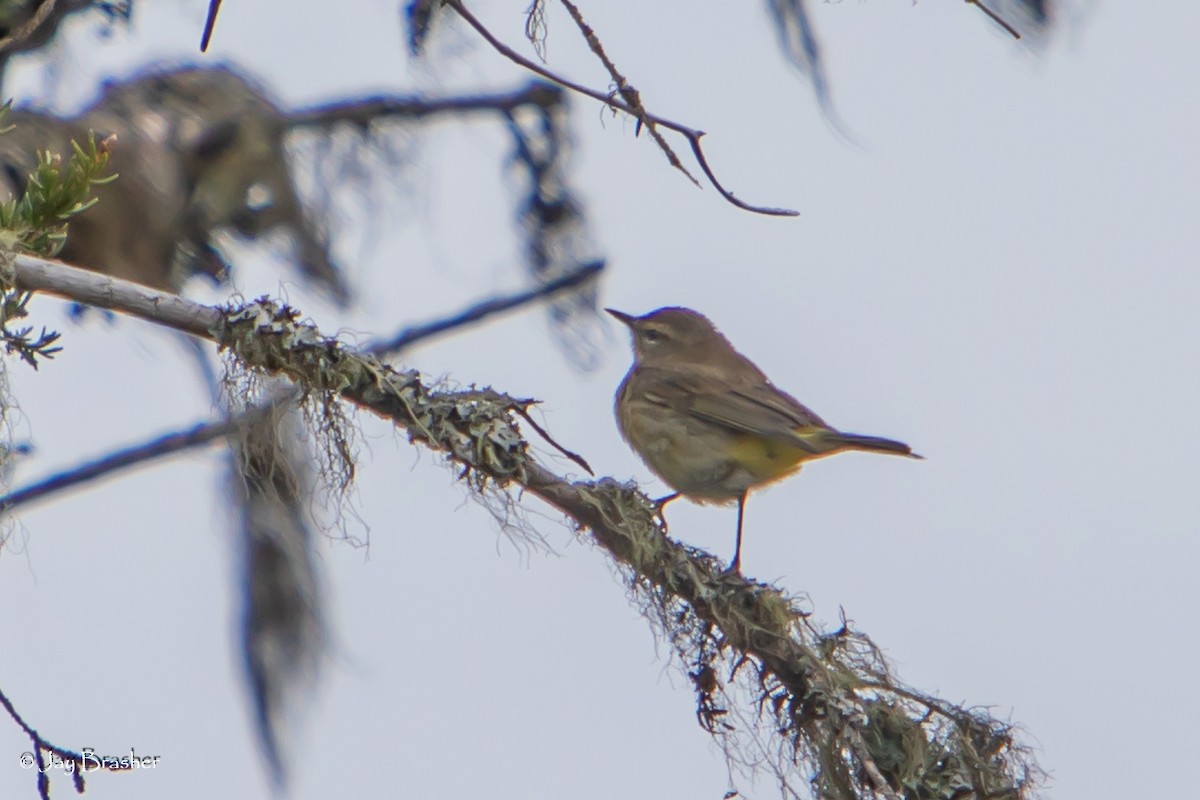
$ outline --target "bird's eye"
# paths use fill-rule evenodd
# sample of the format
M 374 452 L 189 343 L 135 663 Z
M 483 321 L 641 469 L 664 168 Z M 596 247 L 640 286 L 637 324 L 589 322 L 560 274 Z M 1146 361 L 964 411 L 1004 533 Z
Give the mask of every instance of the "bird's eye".
M 663 338 L 662 334 L 658 331 L 653 329 L 645 329 L 642 334 L 644 340 L 648 343 L 656 343 Z

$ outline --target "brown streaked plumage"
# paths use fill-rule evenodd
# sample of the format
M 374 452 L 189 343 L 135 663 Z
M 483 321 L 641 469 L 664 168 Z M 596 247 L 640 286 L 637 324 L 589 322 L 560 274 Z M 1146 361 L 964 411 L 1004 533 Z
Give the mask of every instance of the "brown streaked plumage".
M 634 363 L 617 391 L 615 409 L 620 432 L 649 468 L 676 492 L 661 502 L 665 503 L 681 494 L 701 503 L 738 503 L 738 523 L 735 553 L 730 570 L 739 570 L 743 513 L 749 491 L 796 473 L 805 462 L 852 449 L 917 457 L 908 445 L 894 440 L 837 431 L 793 397 L 774 386 L 761 370 L 736 350 L 705 316 L 687 308 L 665 307 L 640 317 L 605 309 L 630 328 L 633 336 Z

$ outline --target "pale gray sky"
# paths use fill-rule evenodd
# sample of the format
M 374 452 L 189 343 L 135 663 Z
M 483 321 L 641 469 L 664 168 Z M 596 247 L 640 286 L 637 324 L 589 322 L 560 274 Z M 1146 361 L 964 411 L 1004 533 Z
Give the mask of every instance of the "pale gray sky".
M 603 303 L 637 314 L 668 303 L 699 308 L 781 385 L 840 428 L 907 440 L 927 461 L 846 455 L 820 463 L 749 502 L 743 570 L 811 596 L 817 618 L 836 624 L 839 606 L 890 655 L 908 684 L 983 706 L 1026 727 L 1058 800 L 1176 796 L 1192 752 L 1200 707 L 1186 679 L 1198 657 L 1200 505 L 1193 454 L 1200 442 L 1200 288 L 1197 3 L 1099 3 L 1034 58 L 964 3 L 812 3 L 839 109 L 861 146 L 847 145 L 821 119 L 809 87 L 787 69 L 756 3 L 733 15 L 725 3 L 587 3 L 584 13 L 652 110 L 708 131 L 708 156 L 723 181 L 747 201 L 800 208 L 798 220 L 744 214 L 674 173 L 646 137 L 582 99 L 575 100 L 576 186 L 586 200 L 594 238 L 610 261 Z M 366 419 L 355 509 L 370 527 L 371 551 L 322 547 L 338 647 L 293 753 L 293 795 L 537 798 L 720 797 L 728 786 L 722 755 L 695 723 L 691 689 L 624 596 L 603 553 L 574 539 L 535 499 L 522 502 L 559 555 L 516 551 L 444 467 L 373 419 Z M 91 778 L 89 799 L 265 795 L 235 654 L 229 524 L 218 502 L 222 462 L 214 452 L 176 460 L 28 510 L 0 560 L 0 637 L 6 644 L 0 684 L 31 722 L 61 745 L 163 756 L 155 772 Z M 422 140 L 408 200 L 380 210 L 385 238 L 367 249 L 347 242 L 351 272 L 366 296 L 357 314 L 339 315 L 283 278 L 288 292 L 324 329 L 382 333 L 523 280 L 498 160 L 509 144 L 500 127 L 441 125 Z M 175 339 L 136 321 L 65 323 L 62 303 L 39 301 L 37 322 L 62 326 L 66 351 L 36 373 L 11 362 L 8 373 L 38 450 L 21 479 L 207 415 L 208 401 Z M 525 78 L 456 25 L 436 42 L 437 66 L 406 67 L 395 3 L 376 0 L 316 21 L 286 1 L 225 3 L 210 58 L 236 59 L 293 103 L 351 93 L 511 85 Z M 410 363 L 430 373 L 542 399 L 548 428 L 602 473 L 656 483 L 614 430 L 610 398 L 630 360 L 625 336 L 612 325 L 600 369 L 583 375 L 566 363 L 536 311 L 422 347 Z M 204 3 L 143 4 L 134 37 L 119 33 L 93 50 L 79 30 L 53 78 L 30 73 L 8 87 L 21 102 L 52 79 L 61 95 L 83 101 L 105 70 L 126 71 L 143 57 L 194 55 Z M 676 503 L 669 512 L 672 535 L 729 557 L 735 513 Z M 549 56 L 555 69 L 597 87 L 608 83 L 566 19 L 551 17 Z M 34 777 L 16 763 L 28 741 L 0 719 L 0 797 L 34 797 Z M 523 3 L 488 2 L 479 13 L 507 42 L 520 45 Z M 280 273 L 252 266 L 240 273 L 245 294 L 280 291 Z M 766 780 L 736 785 L 750 798 L 776 796 Z M 54 796 L 72 792 L 60 775 Z

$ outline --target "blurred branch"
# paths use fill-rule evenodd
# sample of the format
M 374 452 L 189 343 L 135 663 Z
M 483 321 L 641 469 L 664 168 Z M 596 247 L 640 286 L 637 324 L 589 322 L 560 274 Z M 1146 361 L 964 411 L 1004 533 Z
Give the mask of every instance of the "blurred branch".
M 209 4 L 200 46 L 201 52 L 206 52 L 210 43 L 221 4 L 221 0 L 209 0 Z
M 14 31 L 0 39 L 0 54 L 20 45 L 30 38 L 37 30 L 50 16 L 54 11 L 57 0 L 43 0 L 34 13 L 27 21 Z
M 781 50 L 794 67 L 807 77 L 812 86 L 819 105 L 826 118 L 837 132 L 849 141 L 855 141 L 847 127 L 841 120 L 833 102 L 832 92 L 815 27 L 808 11 L 809 0 L 766 0 L 767 11 L 776 30 Z
M 320 289 L 341 305 L 349 300 L 349 285 L 331 256 L 326 228 L 301 198 L 297 184 L 299 167 L 287 154 L 286 114 L 259 85 L 229 67 L 175 66 L 142 70 L 127 79 L 106 83 L 94 103 L 70 118 L 38 111 L 13 111 L 7 119 L 15 129 L 0 140 L 0 194 L 22 204 L 46 182 L 39 177 L 56 163 L 34 153 L 61 152 L 64 182 L 81 155 L 71 142 L 87 145 L 90 130 L 115 135 L 96 144 L 95 153 L 84 151 L 85 163 L 111 156 L 106 166 L 121 179 L 103 184 L 93 179 L 96 204 L 70 220 L 70 237 L 58 234 L 59 255 L 67 261 L 175 293 L 195 274 L 223 283 L 229 280 L 230 266 L 225 259 L 230 236 L 243 241 L 271 239 L 271 246 L 281 245 L 306 284 Z M 77 206 L 58 202 L 53 210 L 76 210 Z M 47 220 L 62 229 L 64 221 L 54 214 Z
M 507 125 L 513 144 L 510 173 L 517 187 L 516 219 L 521 235 L 522 247 L 536 285 L 544 285 L 562 276 L 574 274 L 586 263 L 598 260 L 587 230 L 584 206 L 571 186 L 570 136 L 566 126 L 568 91 L 560 86 L 538 80 L 552 95 L 546 102 L 506 113 Z M 575 291 L 557 295 L 545 304 L 547 316 L 558 334 L 557 340 L 577 365 L 586 369 L 599 359 L 595 341 L 598 287 L 594 281 L 583 284 Z
M 491 390 L 441 391 L 428 387 L 416 371 L 400 371 L 322 335 L 294 309 L 264 299 L 238 307 L 211 308 L 159 293 L 155 304 L 144 287 L 38 259 L 17 256 L 13 268 L 17 288 L 43 290 L 81 302 L 103 299 L 103 306 L 208 337 L 233 354 L 248 371 L 285 376 L 331 404 L 341 399 L 393 422 L 414 441 L 443 454 L 461 468 L 460 478 L 480 497 L 514 488 L 545 500 L 610 554 L 652 625 L 687 668 L 696 688 L 698 720 L 723 747 L 729 760 L 750 770 L 773 769 L 786 794 L 808 791 L 827 800 L 915 797 L 1021 800 L 1032 798 L 1043 775 L 1011 726 L 978 709 L 953 704 L 903 686 L 872 641 L 843 619 L 840 629 L 828 633 L 810 621 L 810 614 L 777 588 L 725 571 L 717 558 L 668 538 L 658 521 L 656 504 L 634 486 L 610 480 L 570 482 L 535 461 L 514 417 L 529 403 Z M 94 285 L 83 293 L 83 277 Z
M 408 119 L 421 119 L 442 114 L 457 114 L 475 112 L 510 112 L 530 104 L 542 106 L 553 103 L 559 90 L 541 81 L 532 81 L 516 91 L 488 94 L 476 94 L 443 98 L 403 97 L 381 95 L 348 101 L 343 100 L 304 108 L 288 113 L 285 125 L 290 129 L 313 128 L 325 130 L 342 123 L 349 123 L 365 128 L 377 119 L 389 117 L 400 117 Z
M 974 5 L 1016 39 L 1021 39 L 1021 34 L 1011 25 L 1003 19 L 980 0 L 966 0 L 967 3 Z
M 458 0 L 445 0 L 445 5 L 451 8 L 473 28 L 499 53 L 515 63 L 540 76 L 573 91 L 596 100 L 613 109 L 629 114 L 643 124 L 660 126 L 681 134 L 688 140 L 695 158 L 713 187 L 730 203 L 745 210 L 766 215 L 779 216 L 796 216 L 800 213 L 794 210 L 751 205 L 739 199 L 721 184 L 710 167 L 702 149 L 701 139 L 706 133 L 690 127 L 635 108 L 612 94 L 603 93 L 564 78 L 523 56 L 499 40 Z
M 189 429 L 159 436 L 147 442 L 112 452 L 105 456 L 57 473 L 34 483 L 0 496 L 0 516 L 8 513 L 19 506 L 43 498 L 48 495 L 92 481 L 114 472 L 208 444 L 217 439 L 227 436 L 249 422 L 246 416 L 196 425 Z
M 128 22 L 131 14 L 130 6 L 131 0 L 4 0 L 0 5 L 0 61 L 0 80 L 9 59 L 16 54 L 41 48 L 53 40 L 65 20 L 82 12 L 96 11 L 106 17 L 109 27 L 117 22 Z
M 340 126 L 350 126 L 355 134 L 365 137 L 381 132 L 375 129 L 389 123 L 416 124 L 444 115 L 457 117 L 482 114 L 505 120 L 515 146 L 507 173 L 517 186 L 517 219 L 529 268 L 536 285 L 554 285 L 560 276 L 574 275 L 596 252 L 588 238 L 584 207 L 569 184 L 570 138 L 566 123 L 568 92 L 563 87 L 538 78 L 512 91 L 437 98 L 380 95 L 340 100 L 297 110 L 285 116 L 289 131 L 307 131 L 331 137 Z M 576 361 L 585 364 L 594 360 L 595 351 L 589 336 L 589 321 L 595 321 L 595 291 L 585 281 L 576 292 L 556 294 L 547 305 L 547 314 L 559 334 L 559 341 Z
M 404 11 L 409 31 L 409 52 L 415 57 L 422 55 L 424 43 L 429 35 L 436 9 L 440 4 L 440 0 L 408 0 L 405 7 Z
M 20 756 L 22 766 L 26 768 L 35 767 L 38 795 L 41 800 L 50 800 L 49 775 L 51 769 L 60 769 L 71 773 L 76 794 L 85 794 L 84 772 L 103 768 L 109 771 L 124 771 L 122 767 L 108 762 L 94 755 L 86 756 L 82 753 L 57 746 L 48 741 L 23 719 L 5 693 L 0 688 L 0 705 L 29 738 L 33 748 L 31 752 Z M 47 764 L 46 755 L 65 763 L 61 764 Z M 28 756 L 32 756 L 32 761 L 26 762 Z
M 577 270 L 547 282 L 543 285 L 505 296 L 495 297 L 478 302 L 454 314 L 424 323 L 405 327 L 389 339 L 372 345 L 365 352 L 381 357 L 394 354 L 422 340 L 470 325 L 507 311 L 514 310 L 578 287 L 597 277 L 606 266 L 602 260 L 581 265 Z

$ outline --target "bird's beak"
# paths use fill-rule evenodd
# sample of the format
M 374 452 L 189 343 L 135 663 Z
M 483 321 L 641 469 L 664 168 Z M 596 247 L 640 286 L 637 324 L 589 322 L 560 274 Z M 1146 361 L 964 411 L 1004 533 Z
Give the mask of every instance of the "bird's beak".
M 604 308 L 605 311 L 626 325 L 632 327 L 637 319 L 637 317 L 625 313 L 611 308 Z

